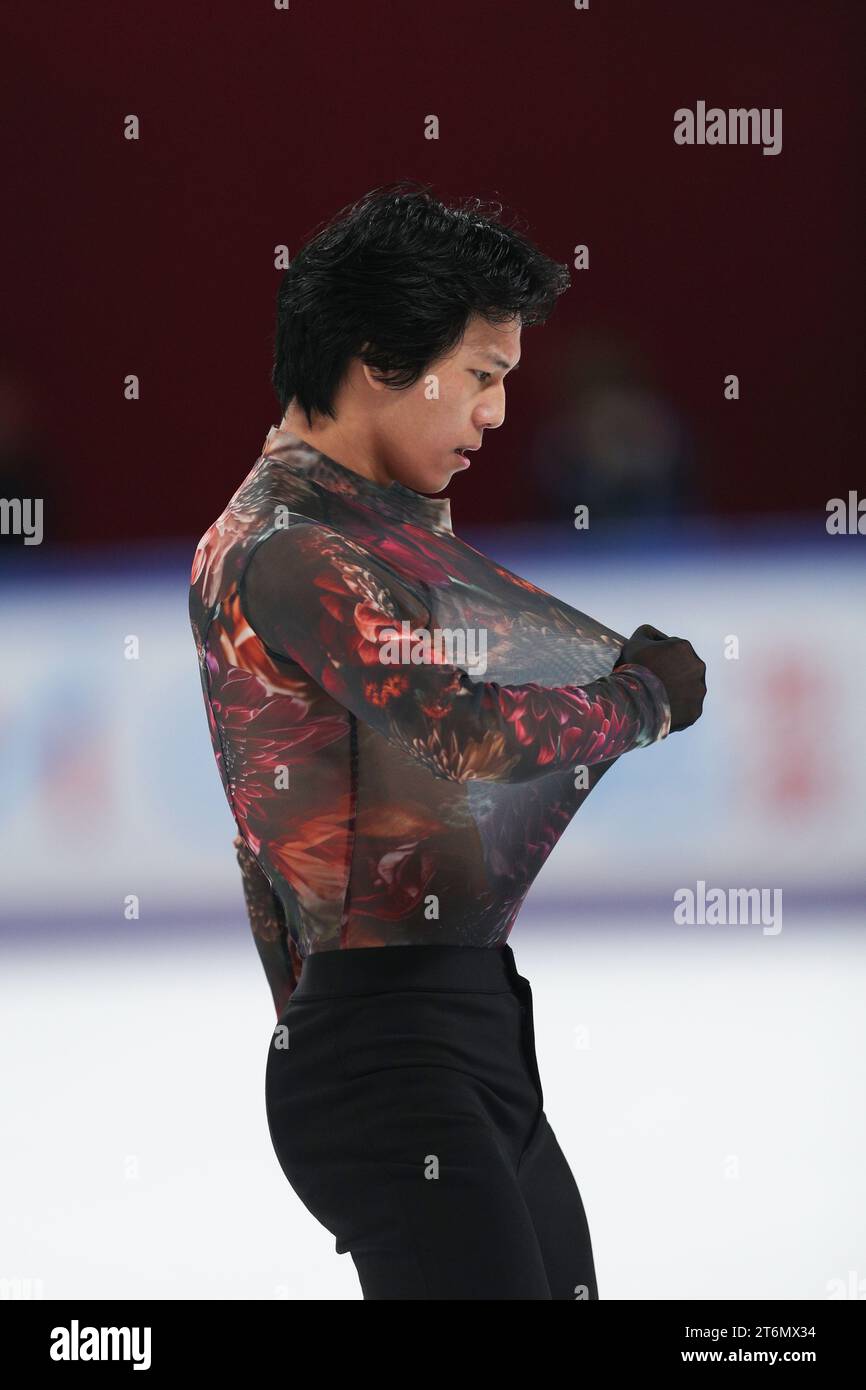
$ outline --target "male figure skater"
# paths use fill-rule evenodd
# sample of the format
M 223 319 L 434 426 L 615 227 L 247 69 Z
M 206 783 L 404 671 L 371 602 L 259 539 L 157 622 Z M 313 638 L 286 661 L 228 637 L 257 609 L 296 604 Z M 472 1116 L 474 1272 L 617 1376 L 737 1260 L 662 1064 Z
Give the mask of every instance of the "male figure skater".
M 688 642 L 644 625 L 628 639 L 465 545 L 453 532 L 449 500 L 435 496 L 463 469 L 505 418 L 505 379 L 520 363 L 523 327 L 543 322 L 568 284 L 568 271 L 473 203 L 450 209 L 421 189 L 400 185 L 376 190 L 329 224 L 301 250 L 280 284 L 273 381 L 283 413 L 251 471 L 197 547 L 191 576 L 190 611 L 214 753 L 239 832 L 237 843 L 251 921 L 279 1019 L 267 1067 L 267 1113 L 275 1151 L 292 1188 L 356 1263 L 365 1298 L 597 1298 L 588 1225 L 577 1186 L 546 1117 L 535 1051 L 531 991 L 506 942 L 527 892 L 553 846 L 598 780 L 621 755 L 689 727 L 702 713 L 705 667 Z

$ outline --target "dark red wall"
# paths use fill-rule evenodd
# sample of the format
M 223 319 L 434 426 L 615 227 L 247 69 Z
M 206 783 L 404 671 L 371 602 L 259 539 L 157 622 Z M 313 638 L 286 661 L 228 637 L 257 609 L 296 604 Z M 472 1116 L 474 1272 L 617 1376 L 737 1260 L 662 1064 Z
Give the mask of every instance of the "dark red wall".
M 199 3 L 122 6 L 92 0 L 86 8 L 61 4 L 6 7 L 3 21 L 7 201 L 4 265 L 9 288 L 1 390 L 7 496 L 18 477 L 46 497 L 46 539 L 198 538 L 252 464 L 278 409 L 269 384 L 276 242 L 296 249 L 315 224 L 373 185 L 403 176 L 430 180 L 441 197 L 475 193 L 503 200 L 547 253 L 569 262 L 575 241 L 590 244 L 591 271 L 578 273 L 547 327 L 525 331 L 521 372 L 509 381 L 509 419 L 470 474 L 451 483 L 452 506 L 460 522 L 540 519 L 551 506 L 533 483 L 530 444 L 537 426 L 570 388 L 564 364 L 577 336 L 609 335 L 640 350 L 654 384 L 692 432 L 695 476 L 704 505 L 721 513 L 817 509 L 862 479 L 863 279 L 861 5 L 830 0 L 671 0 L 591 1 L 588 13 L 560 3 L 301 3 Z M 717 106 L 783 107 L 783 150 L 772 158 L 756 147 L 680 148 L 673 142 L 673 111 L 702 99 Z M 733 370 L 741 376 L 741 401 L 722 400 L 722 377 Z M 142 401 L 125 402 L 121 381 L 131 371 L 142 378 Z M 141 140 L 123 140 L 123 119 L 130 112 L 141 117 Z M 423 139 L 429 112 L 442 121 L 438 143 Z

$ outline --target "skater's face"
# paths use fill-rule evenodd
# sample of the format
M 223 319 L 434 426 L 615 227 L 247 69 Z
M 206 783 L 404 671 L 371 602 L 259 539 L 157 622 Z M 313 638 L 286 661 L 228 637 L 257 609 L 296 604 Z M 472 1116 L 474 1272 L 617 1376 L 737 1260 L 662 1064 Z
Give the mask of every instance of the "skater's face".
M 505 325 L 494 325 L 477 315 L 471 317 L 459 345 L 448 354 L 430 364 L 413 387 L 390 391 L 364 366 L 364 377 L 376 395 L 371 404 L 375 413 L 377 445 L 390 477 L 419 492 L 437 493 L 446 487 L 453 473 L 468 468 L 472 453 L 461 459 L 456 450 L 480 448 L 486 430 L 499 427 L 505 419 L 505 376 L 516 367 L 520 357 L 521 320 L 515 318 Z

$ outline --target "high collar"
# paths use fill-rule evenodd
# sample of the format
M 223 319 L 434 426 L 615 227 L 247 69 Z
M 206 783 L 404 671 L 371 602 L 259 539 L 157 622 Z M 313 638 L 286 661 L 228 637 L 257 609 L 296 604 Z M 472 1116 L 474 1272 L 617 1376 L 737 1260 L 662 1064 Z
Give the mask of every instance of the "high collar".
M 364 502 L 396 519 L 420 525 L 430 530 L 453 534 L 450 511 L 450 499 L 430 497 L 417 492 L 394 480 L 387 484 L 380 484 L 334 460 L 294 434 L 277 426 L 269 428 L 262 450 L 262 456 L 276 459 L 333 492 Z

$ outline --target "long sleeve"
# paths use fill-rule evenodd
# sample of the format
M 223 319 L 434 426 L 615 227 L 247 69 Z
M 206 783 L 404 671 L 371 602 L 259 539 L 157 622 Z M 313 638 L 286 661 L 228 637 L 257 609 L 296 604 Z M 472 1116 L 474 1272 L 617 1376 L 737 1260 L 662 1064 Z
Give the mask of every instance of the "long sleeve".
M 663 684 L 649 669 L 630 663 L 584 686 L 544 686 L 533 682 L 511 685 L 472 679 L 464 668 L 429 659 L 418 636 L 420 603 L 411 586 L 362 547 L 321 523 L 302 520 L 268 533 L 254 545 L 243 566 L 237 589 L 245 619 L 273 656 L 299 664 L 338 704 L 441 777 L 463 782 L 474 778 L 521 783 L 555 772 L 600 763 L 668 736 L 671 711 Z M 408 621 L 414 634 L 404 645 L 399 663 L 381 661 L 382 642 Z

